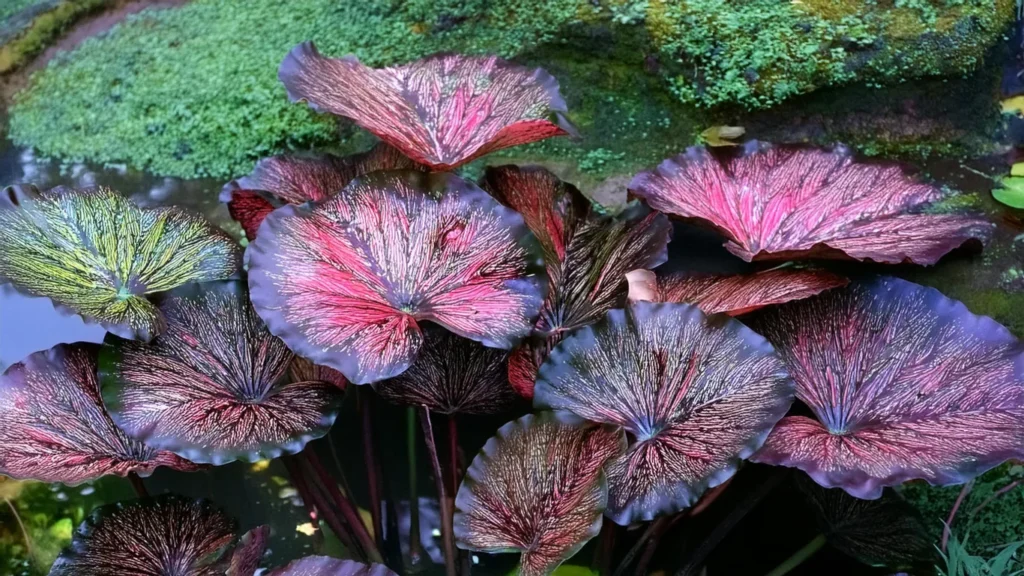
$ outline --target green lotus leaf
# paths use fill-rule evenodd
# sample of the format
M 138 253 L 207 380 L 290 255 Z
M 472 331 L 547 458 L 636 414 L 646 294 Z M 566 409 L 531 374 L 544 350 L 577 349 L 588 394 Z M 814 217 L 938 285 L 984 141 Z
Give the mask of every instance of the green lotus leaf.
M 80 315 L 87 321 L 97 323 L 120 337 L 148 341 L 162 330 L 165 320 L 146 296 L 186 284 L 229 278 L 240 269 L 242 248 L 228 235 L 198 215 L 175 207 L 143 209 L 109 188 L 74 189 L 61 187 L 42 193 L 30 186 L 7 187 L 0 196 L 0 279 L 25 295 L 48 297 L 61 312 Z
M 1020 209 L 1024 209 L 1024 177 L 1011 176 L 1002 178 L 1001 183 L 1002 187 L 993 190 L 992 194 L 995 199 L 1001 203 L 1010 207 Z

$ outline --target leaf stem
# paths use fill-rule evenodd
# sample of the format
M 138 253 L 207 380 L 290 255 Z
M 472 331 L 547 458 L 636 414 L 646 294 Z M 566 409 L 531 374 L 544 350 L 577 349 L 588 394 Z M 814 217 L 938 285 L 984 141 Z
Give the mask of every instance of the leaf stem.
M 410 405 L 406 412 L 407 438 L 407 455 L 409 474 L 409 497 L 410 519 L 409 554 L 411 565 L 418 565 L 422 560 L 423 549 L 420 534 L 420 521 L 417 479 L 418 464 L 417 459 L 416 409 Z
M 4 496 L 4 500 L 11 511 L 20 529 L 26 546 L 26 558 L 33 559 L 33 549 L 30 537 L 18 511 L 10 499 Z
M 441 526 L 446 573 L 447 576 L 456 576 L 457 560 L 454 542 L 453 525 L 454 503 L 451 496 L 446 493 L 445 482 L 438 457 L 433 428 L 430 417 L 430 410 L 425 406 L 421 406 L 420 420 L 434 475 L 441 511 Z
M 974 482 L 972 479 L 964 485 L 955 501 L 947 519 L 944 525 L 941 543 L 941 551 L 945 552 L 947 548 L 949 537 L 950 539 L 952 525 L 959 509 L 967 496 L 971 492 Z
M 613 576 L 621 576 L 645 547 L 646 543 L 655 536 L 655 534 L 660 533 L 663 529 L 670 522 L 671 517 L 667 516 L 663 516 L 649 524 L 646 530 L 634 544 L 620 563 L 613 574 Z
M 309 466 L 314 472 L 319 481 L 320 486 L 329 494 L 345 522 L 352 528 L 355 538 L 366 553 L 367 558 L 372 562 L 383 563 L 383 559 L 373 540 L 358 513 L 356 506 L 341 493 L 336 482 L 332 479 L 312 449 L 306 449 L 297 455 L 303 463 Z
M 139 498 L 148 498 L 150 495 L 142 478 L 136 472 L 128 472 L 127 477 L 133 488 Z
M 970 515 L 972 516 L 976 514 L 997 498 L 1019 486 L 1024 484 L 1024 478 L 1022 478 L 1009 483 L 1009 484 L 998 490 L 971 511 Z
M 372 388 L 357 386 L 357 408 L 361 416 L 364 459 L 370 498 L 370 508 L 375 542 L 378 549 L 384 550 L 384 533 L 382 521 L 382 503 L 380 471 L 376 456 L 376 449 L 374 433 Z
M 813 539 L 767 574 L 766 576 L 783 576 L 801 564 L 812 556 L 826 544 L 826 538 L 824 534 L 820 534 Z

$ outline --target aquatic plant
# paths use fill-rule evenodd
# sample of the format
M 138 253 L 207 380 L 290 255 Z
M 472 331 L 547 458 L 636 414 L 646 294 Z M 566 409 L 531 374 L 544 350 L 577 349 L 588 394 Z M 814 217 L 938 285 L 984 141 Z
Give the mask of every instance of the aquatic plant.
M 704 544 L 671 551 L 696 568 L 745 513 L 790 477 L 798 484 L 820 534 L 769 574 L 782 575 L 827 545 L 860 561 L 896 569 L 934 561 L 921 522 L 886 488 L 915 478 L 942 485 L 964 482 L 1008 459 L 1024 457 L 1024 347 L 1002 327 L 932 290 L 894 278 L 857 275 L 852 282 L 823 263 L 762 268 L 756 261 L 843 258 L 858 262 L 933 264 L 956 247 L 985 240 L 991 227 L 976 216 L 925 212 L 943 193 L 890 165 L 861 163 L 845 150 L 790 149 L 749 142 L 736 154 L 695 149 L 635 178 L 630 188 L 638 198 L 612 216 L 542 167 L 486 168 L 478 185 L 447 171 L 494 150 L 570 132 L 554 78 L 489 57 L 442 55 L 387 69 L 370 69 L 352 58 L 332 61 L 303 43 L 280 66 L 291 97 L 354 120 L 386 141 L 361 156 L 274 156 L 224 187 L 221 197 L 250 240 L 244 273 L 239 244 L 194 216 L 176 209 L 142 210 L 111 190 L 7 190 L 0 207 L 0 278 L 102 323 L 112 332 L 101 347 L 73 344 L 34 354 L 0 377 L 0 474 L 74 484 L 108 474 L 127 475 L 141 499 L 103 508 L 84 523 L 50 574 L 164 573 L 292 576 L 389 575 L 423 568 L 417 443 L 423 443 L 434 484 L 445 573 L 457 576 L 482 553 L 519 552 L 521 574 L 550 574 L 598 535 L 597 571 L 647 573 L 680 522 Z M 159 465 L 184 471 L 242 460 L 266 467 L 272 458 L 283 465 L 310 522 L 299 529 L 335 539 L 346 559 L 317 554 L 286 563 L 264 558 L 274 534 L 264 525 L 239 535 L 234 521 L 208 503 L 166 494 L 150 499 L 143 477 Z M 732 252 L 752 265 L 741 275 L 662 274 L 673 226 L 664 212 L 718 229 Z M 330 471 L 308 443 L 328 432 L 347 393 L 355 396 L 368 499 L 361 505 L 340 464 Z M 391 491 L 396 470 L 378 461 L 379 396 L 406 407 L 409 498 L 400 506 Z M 463 415 L 489 415 L 506 421 L 466 468 L 458 431 Z M 447 418 L 447 446 L 440 450 L 433 426 L 440 415 Z M 714 505 L 721 521 L 691 522 Z

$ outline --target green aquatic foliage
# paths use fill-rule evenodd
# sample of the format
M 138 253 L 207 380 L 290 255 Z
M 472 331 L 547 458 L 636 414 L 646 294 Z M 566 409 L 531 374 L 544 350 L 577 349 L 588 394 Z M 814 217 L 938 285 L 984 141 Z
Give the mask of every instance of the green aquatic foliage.
M 999 181 L 1000 186 L 992 190 L 992 196 L 1001 203 L 1012 208 L 1024 209 L 1024 177 L 1016 176 L 1008 176 L 1003 178 Z
M 949 542 L 947 551 L 942 554 L 946 567 L 937 567 L 941 576 L 1016 576 L 1024 574 L 1024 569 L 1017 570 L 1015 560 L 1019 550 L 1024 546 L 1024 540 L 1007 544 L 1002 548 L 994 556 L 988 557 L 968 553 L 966 547 L 970 535 L 965 536 L 962 543 L 954 534 Z

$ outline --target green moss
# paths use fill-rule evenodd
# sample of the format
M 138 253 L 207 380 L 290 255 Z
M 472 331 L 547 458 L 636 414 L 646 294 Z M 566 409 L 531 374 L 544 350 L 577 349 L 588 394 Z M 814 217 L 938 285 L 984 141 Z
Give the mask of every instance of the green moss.
M 968 551 L 974 554 L 990 557 L 993 549 L 1000 548 L 1006 544 L 1024 539 L 1024 488 L 1019 487 L 1003 495 L 989 504 L 977 514 L 971 515 L 972 511 L 996 491 L 1014 480 L 1024 476 L 1024 467 L 1007 463 L 979 477 L 971 493 L 962 506 L 954 523 L 954 529 L 961 539 L 969 532 Z M 962 487 L 935 488 L 920 482 L 906 484 L 901 490 L 904 497 L 919 509 L 937 542 L 941 537 L 943 525 Z
M 21 11 L 34 5 L 45 1 L 47 0 L 6 0 L 0 7 L 0 23 L 20 13 Z
M 74 21 L 99 9 L 108 3 L 108 0 L 67 0 L 56 5 L 53 9 L 35 16 L 22 31 L 0 47 L 0 74 L 5 74 L 27 63 L 29 59 L 39 53 L 66 29 Z M 39 2 L 28 2 L 23 8 Z

